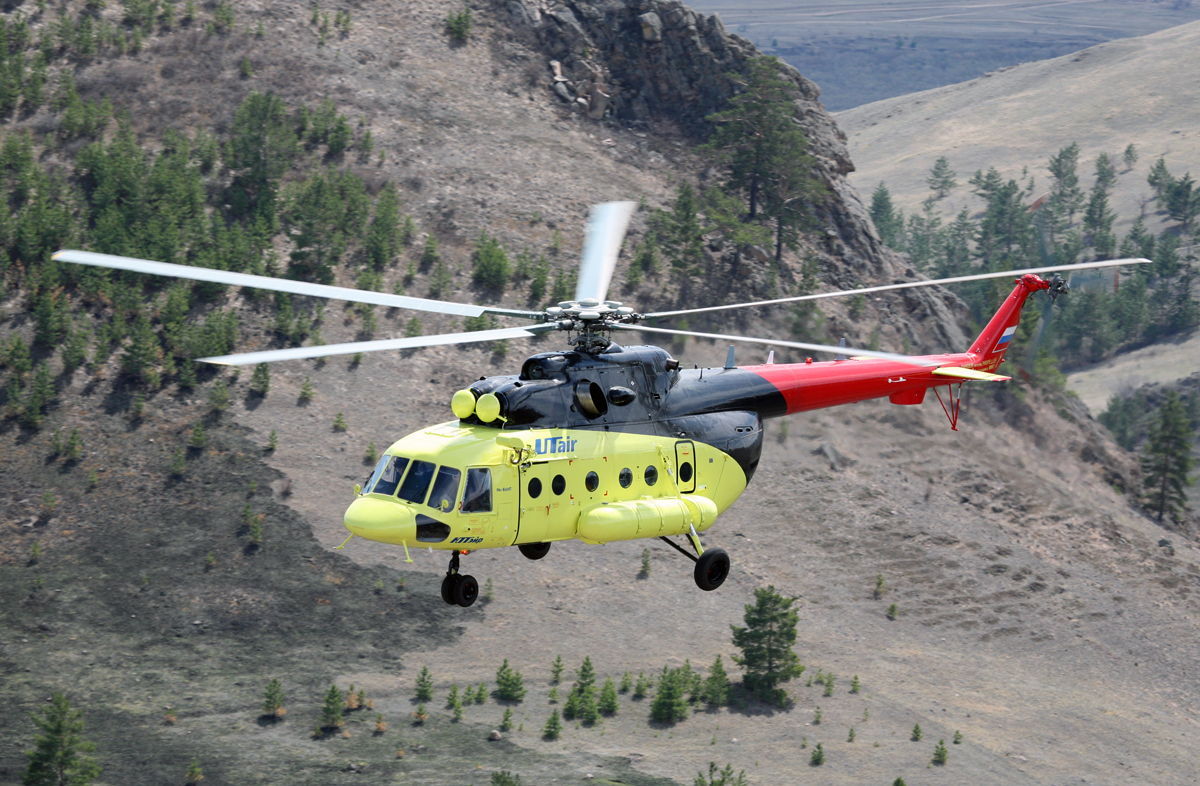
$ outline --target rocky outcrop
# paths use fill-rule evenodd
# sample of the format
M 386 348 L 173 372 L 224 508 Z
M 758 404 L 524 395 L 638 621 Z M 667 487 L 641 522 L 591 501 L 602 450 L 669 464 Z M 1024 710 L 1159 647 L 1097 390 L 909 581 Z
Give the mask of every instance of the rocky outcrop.
M 624 123 L 668 118 L 699 139 L 708 133 L 707 116 L 723 108 L 739 88 L 736 78 L 748 59 L 762 54 L 749 42 L 725 30 L 719 18 L 695 12 L 676 0 L 495 0 L 507 13 L 513 27 L 531 34 L 555 65 L 550 87 L 562 99 L 593 119 L 608 117 Z M 791 66 L 780 63 L 781 72 L 793 85 L 796 122 L 803 126 L 829 192 L 819 212 L 827 251 L 842 258 L 854 276 L 864 278 L 890 274 L 893 268 L 857 193 L 850 186 L 845 175 L 854 170 L 843 134 L 819 102 L 819 88 Z

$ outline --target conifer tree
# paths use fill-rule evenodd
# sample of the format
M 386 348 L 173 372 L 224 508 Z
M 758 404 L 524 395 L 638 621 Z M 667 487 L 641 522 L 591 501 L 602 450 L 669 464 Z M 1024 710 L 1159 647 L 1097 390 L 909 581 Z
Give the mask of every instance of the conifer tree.
M 381 190 L 375 206 L 375 213 L 369 226 L 365 243 L 365 249 L 370 263 L 376 271 L 381 270 L 393 260 L 400 251 L 403 239 L 399 208 L 400 204 L 399 196 L 394 184 L 388 182 Z
M 869 212 L 882 242 L 889 247 L 898 250 L 903 250 L 904 228 L 904 218 L 903 213 L 895 208 L 886 185 L 881 181 L 872 194 Z
M 1181 399 L 1175 391 L 1170 391 L 1159 411 L 1157 420 L 1151 424 L 1149 436 L 1142 458 L 1146 506 L 1161 523 L 1166 515 L 1174 516 L 1186 503 L 1185 488 L 1191 485 L 1192 481 L 1188 474 L 1194 464 L 1191 452 L 1194 440 L 1194 429 L 1188 418 Z
M 63 693 L 57 692 L 52 694 L 50 702 L 31 718 L 42 733 L 35 739 L 34 748 L 26 752 L 29 762 L 22 780 L 23 786 L 86 786 L 99 777 L 100 769 L 92 757 L 85 755 L 95 750 L 95 744 L 81 738 L 84 726 L 81 711 L 73 709 Z
M 619 706 L 618 697 L 616 687 L 611 677 L 605 679 L 606 680 L 601 690 L 598 702 L 598 709 L 601 714 L 608 716 L 613 716 L 618 712 Z
M 265 397 L 269 391 L 270 383 L 270 377 L 269 364 L 264 362 L 256 365 L 253 372 L 250 384 L 250 391 L 259 396 Z
M 552 665 L 551 672 L 551 681 L 556 684 L 560 682 L 561 678 L 561 674 L 564 666 L 561 655 L 558 655 Z
M 748 60 L 746 74 L 741 79 L 744 89 L 729 101 L 729 108 L 709 116 L 708 120 L 717 126 L 707 146 L 729 169 L 727 189 L 745 194 L 748 201 L 748 219 L 754 222 L 763 203 L 767 182 L 782 162 L 794 154 L 803 155 L 805 148 L 802 133 L 792 120 L 796 110 L 792 100 L 795 89 L 782 75 L 779 62 L 776 58 L 759 56 Z M 802 143 L 796 147 L 797 132 Z
M 925 183 L 935 192 L 936 198 L 940 199 L 957 186 L 956 173 L 951 169 L 947 158 L 943 156 L 937 159 Z
M 735 776 L 731 765 L 727 765 L 722 769 L 718 769 L 715 762 L 710 762 L 707 778 L 701 771 L 694 780 L 693 786 L 748 786 L 744 770 L 740 772 Z
M 264 699 L 262 705 L 262 714 L 280 718 L 284 713 L 283 705 L 284 696 L 281 684 L 277 678 L 273 678 L 268 684 L 265 690 Z
M 730 684 L 719 654 L 709 668 L 702 690 L 704 700 L 710 707 L 719 707 L 727 704 Z
M 562 730 L 562 724 L 559 717 L 559 712 L 556 707 L 552 712 L 542 730 L 542 733 L 545 738 L 552 740 L 557 739 Z
M 744 668 L 743 681 L 748 689 L 767 701 L 782 705 L 787 698 L 778 685 L 799 676 L 804 670 L 792 648 L 796 638 L 797 611 L 793 607 L 796 598 L 786 598 L 775 591 L 773 586 L 755 590 L 756 602 L 745 607 L 745 627 L 731 626 L 734 645 L 743 651 L 741 656 L 734 656 L 734 661 Z
M 344 704 L 344 698 L 342 693 L 335 685 L 331 685 L 329 690 L 326 694 L 323 705 L 320 724 L 322 728 L 334 728 L 342 725 L 342 715 Z
M 674 669 L 664 666 L 659 678 L 654 697 L 651 704 L 650 716 L 655 721 L 669 723 L 685 720 L 690 714 L 690 709 L 684 696 L 690 682 L 690 667 L 685 671 L 684 667 Z
M 523 678 L 521 673 L 509 667 L 507 658 L 497 671 L 496 678 L 498 698 L 507 701 L 521 702 L 527 690 L 523 687 Z

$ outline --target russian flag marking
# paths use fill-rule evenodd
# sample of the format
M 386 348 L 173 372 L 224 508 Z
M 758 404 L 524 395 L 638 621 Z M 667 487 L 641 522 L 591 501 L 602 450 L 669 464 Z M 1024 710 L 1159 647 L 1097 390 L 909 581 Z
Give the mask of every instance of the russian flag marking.
M 1018 326 L 1014 325 L 1005 330 L 1001 336 L 994 351 L 1000 351 L 1006 349 Z

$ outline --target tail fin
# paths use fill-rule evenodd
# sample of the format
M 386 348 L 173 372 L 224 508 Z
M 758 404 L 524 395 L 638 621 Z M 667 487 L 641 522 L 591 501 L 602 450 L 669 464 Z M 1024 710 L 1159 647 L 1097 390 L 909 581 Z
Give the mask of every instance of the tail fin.
M 977 338 L 973 343 L 970 352 L 975 358 L 974 368 L 983 371 L 992 372 L 1002 363 L 1006 352 L 1011 345 L 1019 322 L 1021 309 L 1031 293 L 1039 290 L 1048 289 L 1049 283 L 1034 274 L 1026 274 L 1016 281 L 1015 287 Z

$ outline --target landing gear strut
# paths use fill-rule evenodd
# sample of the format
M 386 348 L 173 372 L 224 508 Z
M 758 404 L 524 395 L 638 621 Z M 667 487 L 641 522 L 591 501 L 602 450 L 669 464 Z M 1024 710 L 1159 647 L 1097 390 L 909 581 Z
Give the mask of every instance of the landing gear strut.
M 462 607 L 470 607 L 478 597 L 479 591 L 478 583 L 473 576 L 460 574 L 460 551 L 455 551 L 451 557 L 446 575 L 441 585 L 441 595 L 444 602 L 450 605 L 458 605 Z
M 700 544 L 698 536 L 693 529 L 690 540 L 698 556 L 694 556 L 667 537 L 659 537 L 666 543 L 696 563 L 694 571 L 694 581 L 700 589 L 706 591 L 712 591 L 721 586 L 729 574 L 730 566 L 730 559 L 728 555 L 723 549 L 715 548 L 704 549 Z

